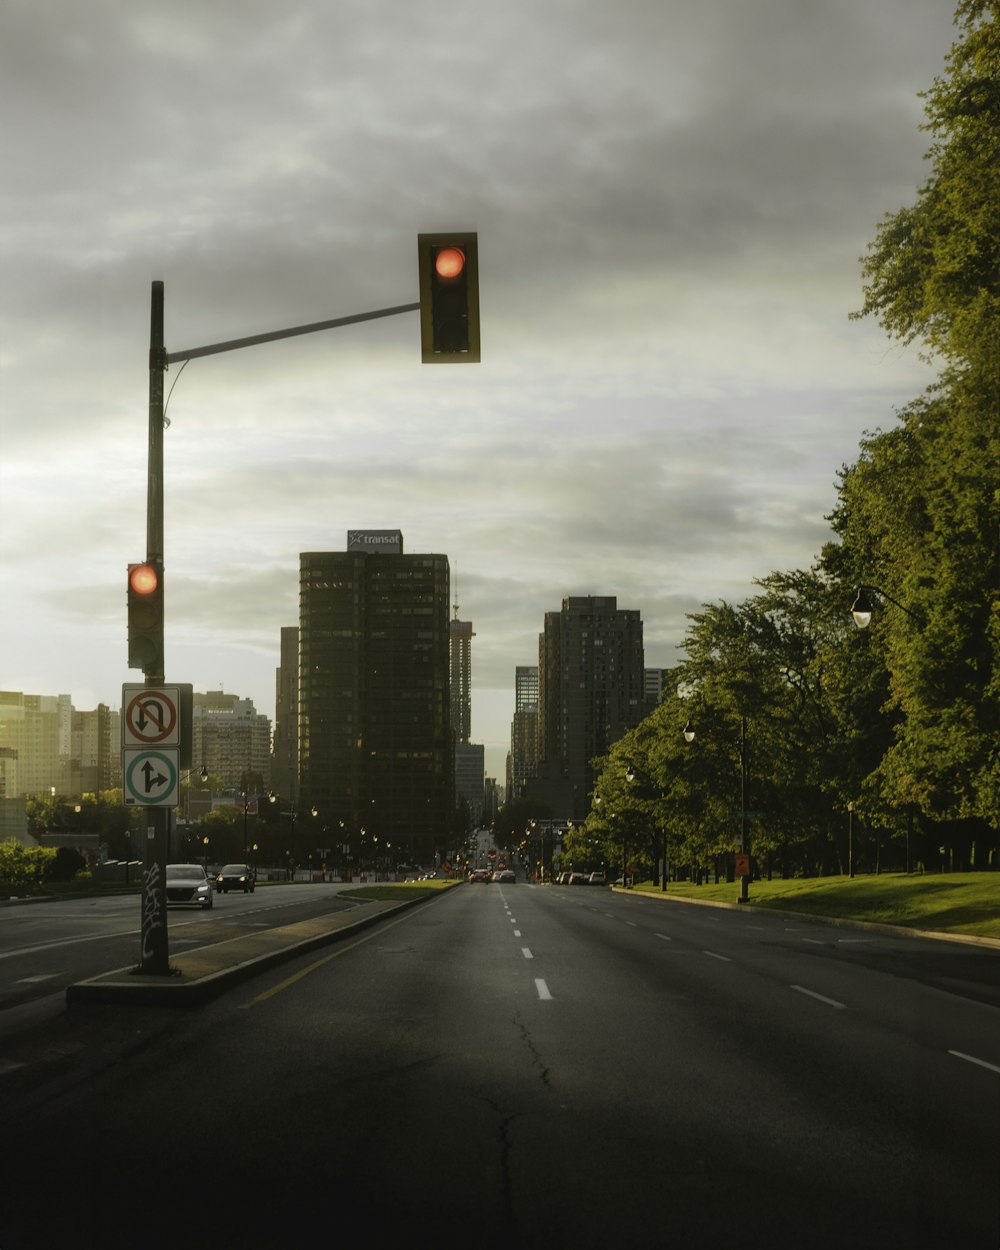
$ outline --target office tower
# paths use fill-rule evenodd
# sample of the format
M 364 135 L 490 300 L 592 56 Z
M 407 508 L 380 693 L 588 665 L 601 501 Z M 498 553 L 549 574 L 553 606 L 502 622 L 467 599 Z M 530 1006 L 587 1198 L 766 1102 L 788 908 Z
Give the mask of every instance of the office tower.
M 436 850 L 446 849 L 453 805 L 453 768 L 449 697 L 449 564 L 445 554 L 404 554 L 400 531 L 350 531 L 346 552 L 307 552 L 300 555 L 299 685 L 299 811 L 311 813 L 314 807 L 328 844 L 350 845 L 356 857 L 377 838 L 392 861 L 430 863 Z
M 457 620 L 458 604 L 454 606 L 456 617 L 449 624 L 449 674 L 451 727 L 456 743 L 468 743 L 471 738 L 471 640 L 475 636 L 471 622 Z
M 298 626 L 282 627 L 280 637 L 280 665 L 275 671 L 276 683 L 275 719 L 272 749 L 271 787 L 283 806 L 293 804 L 297 801 L 298 772 Z
M 643 709 L 643 626 L 637 610 L 619 609 L 613 595 L 564 598 L 561 611 L 545 613 L 544 631 L 539 640 L 539 753 L 538 776 L 543 785 L 538 797 L 549 803 L 556 818 L 579 819 L 589 810 L 593 785 L 592 759 L 606 754 L 612 744 L 641 720 Z
M 271 724 L 268 717 L 257 712 L 252 701 L 221 691 L 193 694 L 192 745 L 191 758 L 195 771 L 205 767 L 211 776 L 219 779 L 223 789 L 239 793 L 253 791 L 260 794 L 270 788 L 271 746 Z
M 538 755 L 537 737 L 538 715 L 538 667 L 517 665 L 515 671 L 515 711 L 511 726 L 511 742 L 508 760 L 507 793 L 511 800 L 523 798 L 527 779 L 536 775 Z

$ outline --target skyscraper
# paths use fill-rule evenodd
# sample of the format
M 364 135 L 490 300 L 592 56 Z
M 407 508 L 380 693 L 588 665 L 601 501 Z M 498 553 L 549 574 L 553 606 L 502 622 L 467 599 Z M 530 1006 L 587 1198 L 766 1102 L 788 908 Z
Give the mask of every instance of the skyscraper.
M 611 745 L 641 720 L 643 711 L 643 633 L 639 610 L 619 609 L 613 595 L 564 598 L 560 612 L 546 612 L 544 631 L 539 640 L 539 753 L 538 776 L 542 785 L 534 792 L 552 807 L 556 818 L 583 818 L 589 808 L 593 781 L 592 759 L 606 754 Z
M 517 665 L 515 671 L 515 711 L 511 726 L 511 744 L 508 759 L 507 791 L 509 799 L 518 799 L 523 797 L 527 779 L 536 775 L 538 754 L 537 732 L 538 722 L 538 667 Z
M 452 746 L 449 711 L 449 567 L 446 555 L 404 554 L 401 532 L 378 530 L 349 532 L 347 552 L 302 552 L 300 559 L 299 690 L 299 809 L 315 810 L 328 842 L 356 841 L 363 830 L 370 846 L 376 837 L 392 859 L 428 863 L 436 849 L 445 849 L 452 810 Z

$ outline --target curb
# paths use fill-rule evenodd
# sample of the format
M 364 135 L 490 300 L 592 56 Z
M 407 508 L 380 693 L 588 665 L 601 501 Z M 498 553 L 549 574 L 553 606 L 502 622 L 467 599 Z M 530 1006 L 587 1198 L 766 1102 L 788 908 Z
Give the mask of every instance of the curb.
M 803 913 L 783 908 L 751 903 L 729 903 L 717 900 L 695 899 L 670 894 L 639 892 L 612 886 L 613 892 L 641 899 L 666 901 L 692 905 L 772 915 L 780 915 L 843 927 L 863 929 L 912 938 L 919 938 L 977 946 L 1000 952 L 1000 939 L 968 934 L 957 934 L 932 930 L 925 930 L 870 921 L 811 913 Z
M 431 901 L 447 892 L 384 905 L 374 912 L 351 922 L 338 924 L 323 931 L 264 952 L 202 976 L 186 976 L 182 968 L 175 974 L 164 977 L 136 974 L 129 968 L 123 968 L 66 986 L 66 1007 L 103 1003 L 181 1007 L 199 1006 L 236 984 L 249 979 L 262 971 L 362 932 L 390 916 Z M 282 934 L 316 925 L 314 921 L 306 921 L 283 929 L 275 928 L 258 935 L 260 942 L 280 940 Z M 201 955 L 217 952 L 227 943 L 217 943 Z M 253 941 L 244 936 L 230 940 L 250 945 Z M 190 957 L 181 954 L 177 959 L 178 964 Z

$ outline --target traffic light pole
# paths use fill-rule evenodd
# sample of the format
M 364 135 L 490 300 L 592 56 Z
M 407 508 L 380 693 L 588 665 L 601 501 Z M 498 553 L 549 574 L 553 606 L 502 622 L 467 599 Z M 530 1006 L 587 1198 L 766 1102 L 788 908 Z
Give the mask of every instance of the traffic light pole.
M 411 303 L 171 353 L 166 352 L 164 329 L 164 282 L 155 279 L 151 289 L 149 381 L 147 512 L 147 562 L 162 568 L 164 549 L 163 525 L 164 515 L 163 484 L 164 376 L 168 364 L 337 327 L 419 310 L 421 303 Z M 143 872 L 140 973 L 155 975 L 170 975 L 166 902 L 166 871 L 170 808 L 150 805 L 144 808 Z M 165 672 L 144 670 L 146 687 L 163 687 Z M 164 669 L 163 626 L 160 620 L 156 667 Z
M 163 425 L 164 377 L 167 362 L 164 341 L 164 285 L 162 281 L 153 281 L 151 295 L 149 382 L 147 514 L 147 562 L 163 565 Z M 169 813 L 168 807 L 150 806 L 145 809 L 145 835 L 143 839 L 143 871 L 140 972 L 144 974 L 169 975 L 169 967 L 166 900 L 166 872 Z M 145 671 L 145 686 L 158 688 L 164 684 L 165 673 Z M 164 655 L 161 618 L 156 652 L 159 657 Z M 164 668 L 164 662 L 160 657 L 157 667 Z

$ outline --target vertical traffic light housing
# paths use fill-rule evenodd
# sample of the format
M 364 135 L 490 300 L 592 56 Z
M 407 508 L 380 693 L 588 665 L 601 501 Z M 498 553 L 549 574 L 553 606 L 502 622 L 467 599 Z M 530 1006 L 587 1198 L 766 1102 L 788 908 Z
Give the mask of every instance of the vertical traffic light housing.
M 422 362 L 427 363 L 472 363 L 480 361 L 479 294 L 477 234 L 473 232 L 418 234 Z
M 164 677 L 163 632 L 164 612 L 162 563 L 158 561 L 128 564 L 127 600 L 128 606 L 128 667 L 142 669 L 146 675 L 162 681 Z

